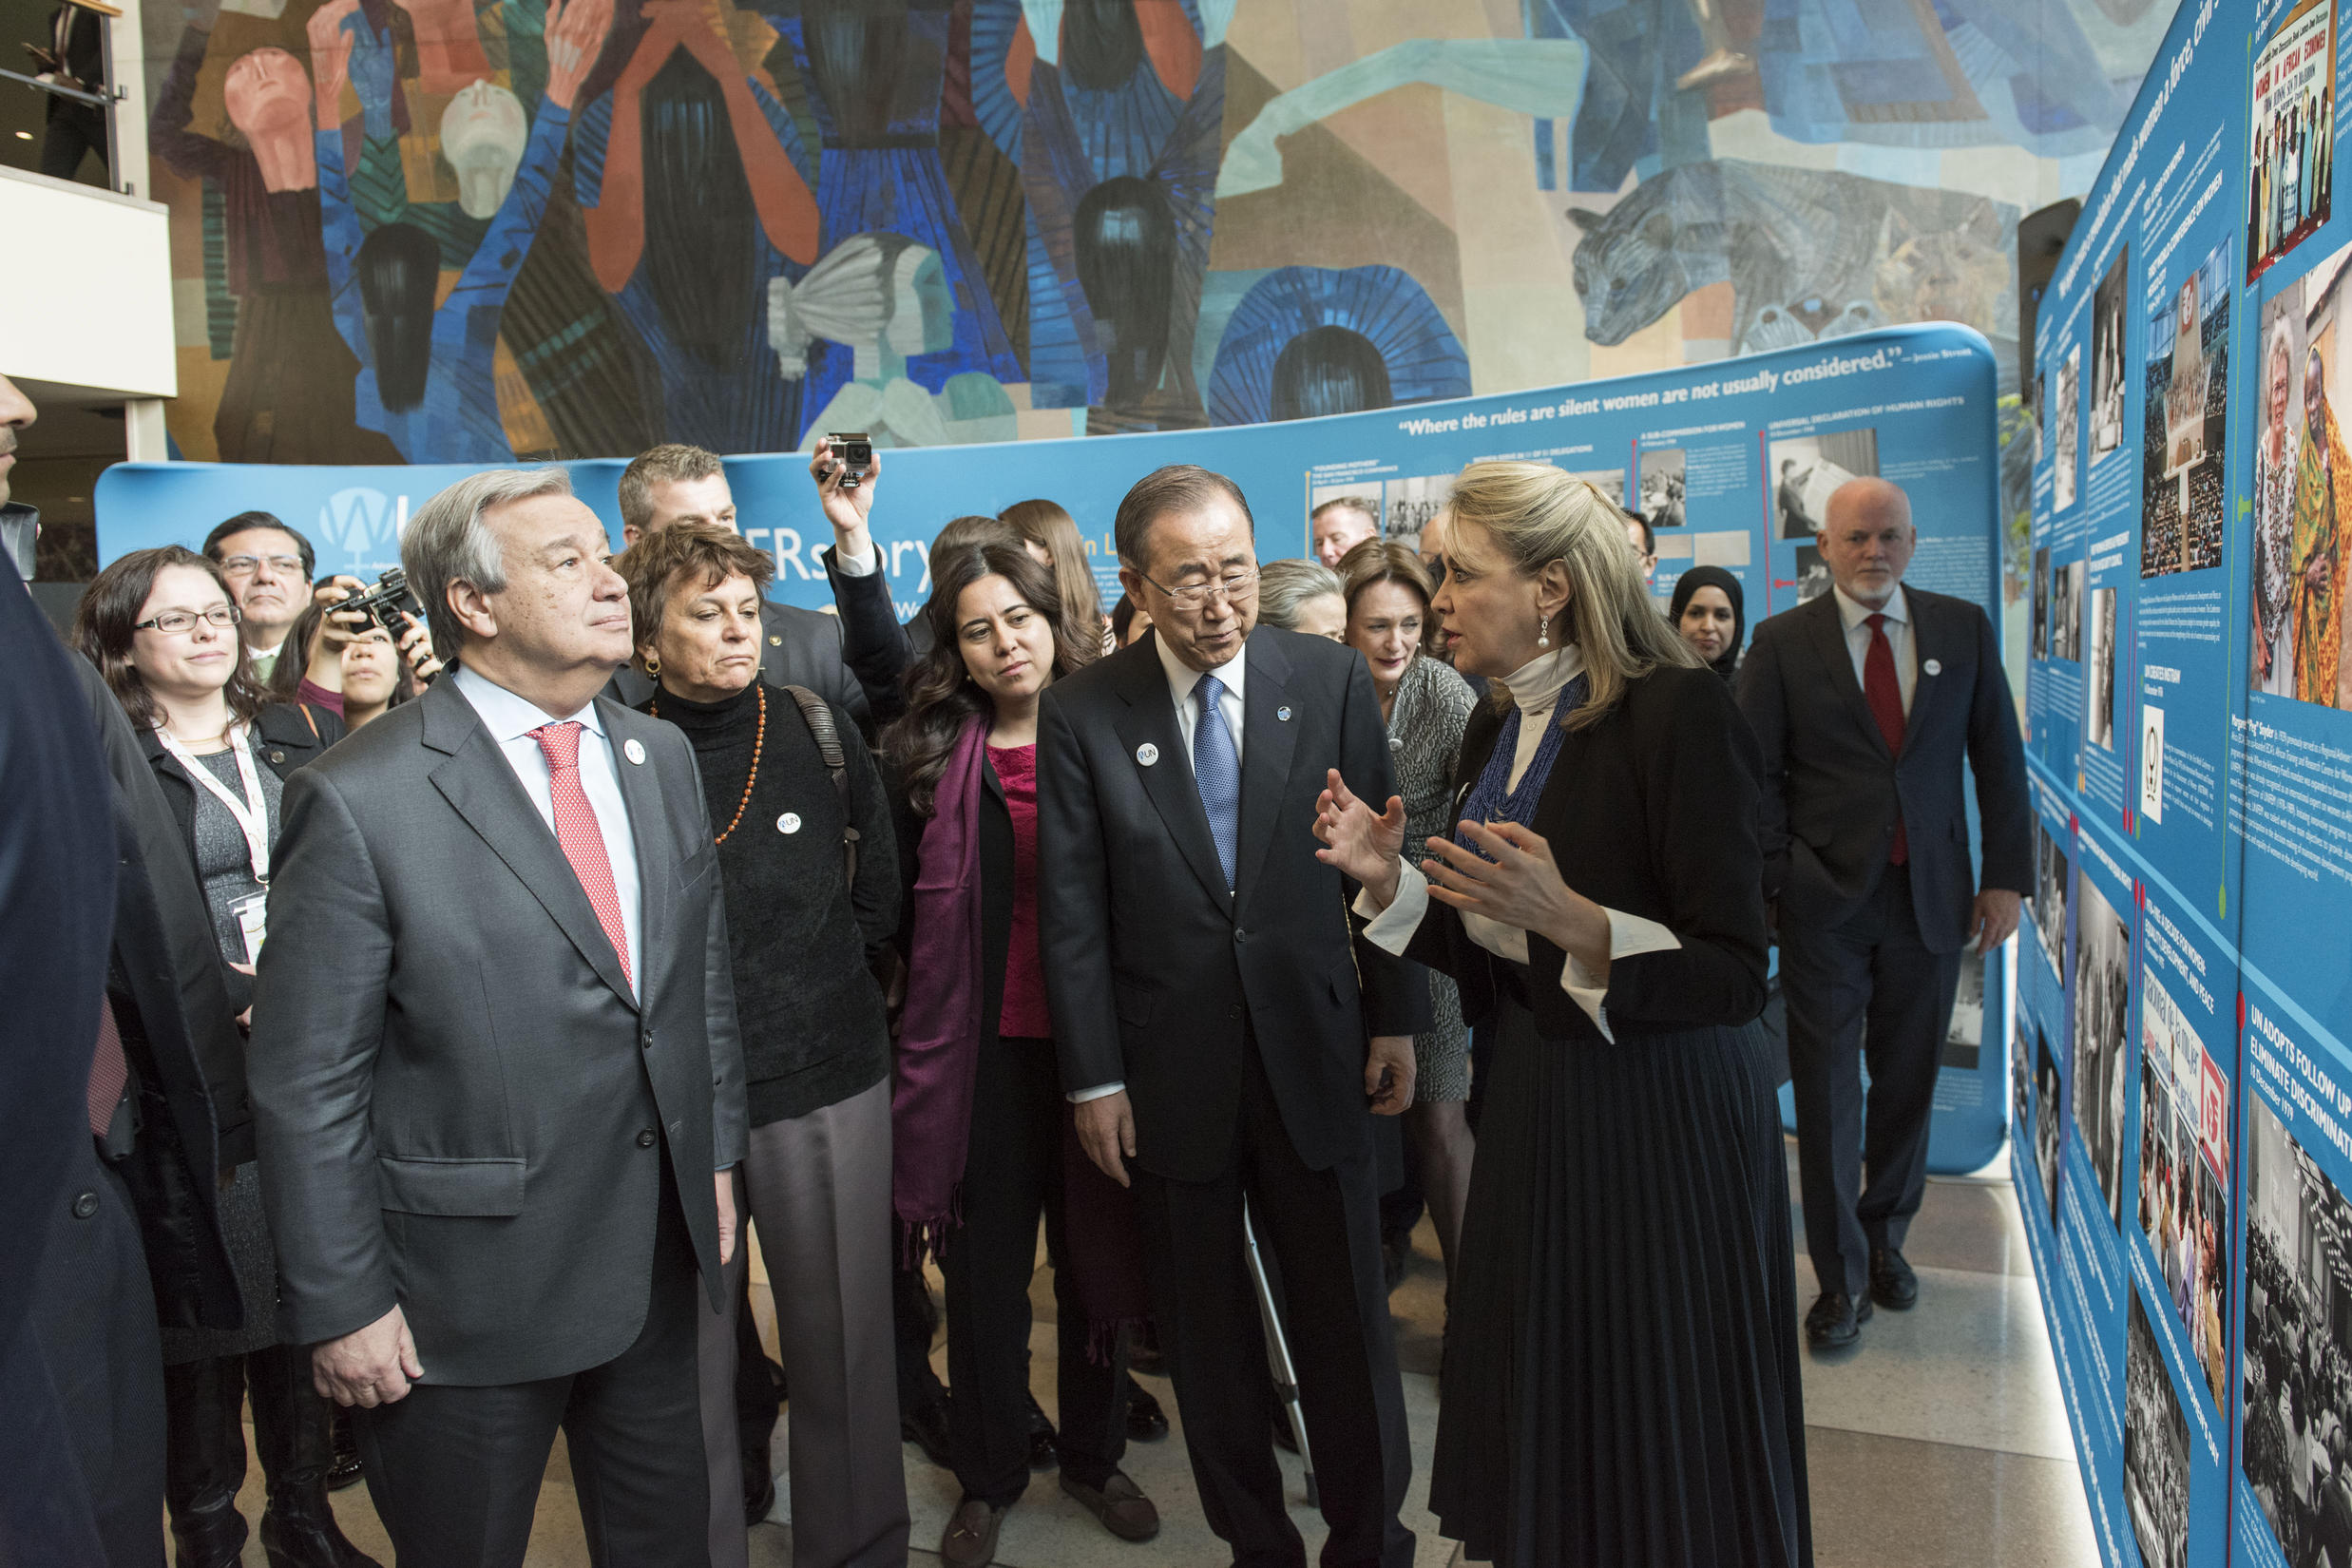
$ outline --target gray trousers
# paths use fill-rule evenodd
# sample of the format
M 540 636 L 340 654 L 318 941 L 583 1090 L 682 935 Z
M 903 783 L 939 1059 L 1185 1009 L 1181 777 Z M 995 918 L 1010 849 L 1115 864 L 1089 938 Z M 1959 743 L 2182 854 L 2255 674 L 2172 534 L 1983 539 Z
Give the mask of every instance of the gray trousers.
M 889 1216 L 891 1186 L 890 1080 L 887 1079 L 845 1100 L 801 1117 L 754 1127 L 737 1178 L 737 1211 L 755 1223 L 773 1291 L 790 1405 L 790 1488 L 795 1568 L 897 1568 L 906 1563 L 909 1532 L 894 1360 Z M 701 1410 L 710 1478 L 710 1543 L 714 1568 L 741 1568 L 748 1557 L 734 1388 L 736 1348 L 734 1311 L 749 1252 L 739 1244 L 725 1281 L 726 1311 L 714 1313 L 702 1297 L 698 1345 Z

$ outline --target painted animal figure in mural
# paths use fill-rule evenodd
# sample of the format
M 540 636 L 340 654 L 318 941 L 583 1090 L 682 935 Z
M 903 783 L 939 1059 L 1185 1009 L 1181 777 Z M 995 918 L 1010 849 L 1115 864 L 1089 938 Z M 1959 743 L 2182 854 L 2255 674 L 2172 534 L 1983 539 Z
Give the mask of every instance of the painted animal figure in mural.
M 1693 290 L 1726 280 L 1734 286 L 1732 351 L 1752 353 L 1904 321 L 1949 320 L 1970 325 L 1998 342 L 2015 339 L 2017 316 L 2013 282 L 2017 210 L 1969 193 L 1911 187 L 1837 172 L 1784 168 L 1727 160 L 1684 165 L 1647 180 L 1604 215 L 1573 208 L 1567 214 L 1584 232 L 1573 257 L 1574 283 L 1583 301 L 1589 340 L 1615 346 L 1654 322 Z

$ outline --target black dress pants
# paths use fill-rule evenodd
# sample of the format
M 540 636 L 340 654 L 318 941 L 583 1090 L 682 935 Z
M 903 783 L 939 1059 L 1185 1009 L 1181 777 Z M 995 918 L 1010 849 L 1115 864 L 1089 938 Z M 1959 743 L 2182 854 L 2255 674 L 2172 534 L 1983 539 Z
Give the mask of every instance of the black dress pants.
M 1360 1151 L 1328 1171 L 1308 1170 L 1290 1139 L 1253 1040 L 1249 1042 L 1233 1146 L 1226 1170 L 1208 1182 L 1179 1182 L 1132 1167 L 1160 1341 L 1168 1352 L 1189 1455 L 1208 1523 L 1232 1547 L 1237 1568 L 1304 1568 L 1304 1540 L 1289 1517 L 1272 1437 L 1275 1405 L 1257 1298 L 1245 1257 L 1244 1199 L 1259 1244 L 1280 1270 L 1286 1329 L 1329 1536 L 1321 1558 L 1325 1568 L 1405 1568 L 1414 1558 L 1414 1537 L 1397 1519 L 1410 1481 L 1411 1460 L 1385 1285 L 1369 1128 Z
M 1063 1258 L 1062 1125 L 1070 1115 L 1051 1041 L 1011 1038 L 983 1043 L 975 1077 L 971 1129 L 961 1193 L 962 1225 L 949 1230 L 941 1261 L 946 1283 L 951 1446 L 964 1494 L 1002 1508 L 1020 1497 L 1028 1483 L 1030 1283 L 1036 1268 L 1038 1227 L 1042 1215 L 1052 1255 Z M 1120 1464 L 1125 1443 L 1124 1337 L 1112 1365 L 1096 1364 L 1087 1354 L 1091 1329 L 1069 1270 L 1056 1269 L 1059 1448 L 1062 1472 L 1080 1483 L 1099 1488 Z
M 1861 908 L 1833 930 L 1783 927 L 1780 933 L 1782 982 L 1798 1137 L 1801 1188 L 1807 1242 L 1820 1288 L 1861 1298 L 1866 1287 L 1870 1248 L 1900 1249 L 1923 1195 L 1930 1117 L 1942 1043 L 1953 1008 L 1961 953 L 1931 953 L 1921 939 L 1905 870 L 1889 866 Z M 1865 1059 L 1870 1078 L 1866 1100 L 1861 1077 Z
M 646 1315 L 637 1341 L 613 1361 L 564 1376 L 506 1386 L 454 1386 L 420 1382 L 399 1402 L 353 1413 L 371 1497 L 402 1562 L 436 1568 L 522 1568 L 543 1478 L 558 1428 L 564 1434 L 590 1559 L 599 1568 L 708 1568 L 711 1495 L 699 1411 L 697 1353 L 699 1282 L 675 1189 L 665 1169 Z

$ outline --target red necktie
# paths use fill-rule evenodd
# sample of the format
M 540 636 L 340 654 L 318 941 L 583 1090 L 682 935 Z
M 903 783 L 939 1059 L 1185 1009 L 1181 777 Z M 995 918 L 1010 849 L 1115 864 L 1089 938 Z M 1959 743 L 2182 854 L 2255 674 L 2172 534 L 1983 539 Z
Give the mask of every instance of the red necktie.
M 607 851 L 595 813 L 581 781 L 578 761 L 583 724 L 568 721 L 542 726 L 527 733 L 540 744 L 549 768 L 551 795 L 557 838 L 617 955 L 625 979 L 633 987 L 623 916 Z
M 97 1042 L 86 1086 L 87 1114 L 93 1137 L 105 1138 L 127 1083 L 128 1070 L 110 1000 L 102 993 L 102 1008 L 98 1025 Z
M 1905 734 L 1905 717 L 1891 645 L 1884 630 L 1886 616 L 1875 612 L 1865 618 L 1872 637 L 1864 660 L 1864 690 L 1866 701 L 1892 754 L 1900 758 Z M 1891 864 L 1901 866 L 1907 863 L 1907 837 L 1899 809 L 1888 857 Z

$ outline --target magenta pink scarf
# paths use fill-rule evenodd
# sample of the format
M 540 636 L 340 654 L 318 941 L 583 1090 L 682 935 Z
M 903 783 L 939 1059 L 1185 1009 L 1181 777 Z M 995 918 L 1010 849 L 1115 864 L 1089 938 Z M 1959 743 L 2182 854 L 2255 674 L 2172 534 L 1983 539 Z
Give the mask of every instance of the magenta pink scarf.
M 912 1252 L 935 1251 L 955 1217 L 955 1198 L 966 1162 L 982 1022 L 982 875 L 978 822 L 987 721 L 978 716 L 967 719 L 934 791 L 934 814 L 924 830 L 913 896 L 908 996 L 895 1052 L 893 1100 L 893 1206 Z

